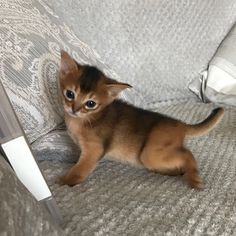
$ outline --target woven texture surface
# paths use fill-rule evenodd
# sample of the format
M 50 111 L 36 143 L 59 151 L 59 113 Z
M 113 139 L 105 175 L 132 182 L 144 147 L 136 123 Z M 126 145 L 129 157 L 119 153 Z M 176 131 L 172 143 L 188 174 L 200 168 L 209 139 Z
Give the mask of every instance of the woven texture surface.
M 51 0 L 49 3 L 56 13 L 64 18 L 66 23 L 71 27 L 80 39 L 87 43 L 98 52 L 105 64 L 109 66 L 119 75 L 121 80 L 132 84 L 143 95 L 147 102 L 152 104 L 159 101 L 187 99 L 194 95 L 188 92 L 188 82 L 200 74 L 197 74 L 206 68 L 209 61 L 212 57 L 220 43 L 236 20 L 236 0 L 230 0 L 218 1 L 212 0 L 204 1 L 184 0 L 180 1 L 176 0 L 146 0 L 142 1 L 136 0 L 129 1 L 91 0 Z
M 65 186 L 60 187 L 54 183 L 55 176 L 60 175 L 69 168 L 72 164 L 56 161 L 44 161 L 40 164 L 62 212 L 65 222 L 65 234 L 70 235 L 168 235 L 222 235 L 227 236 L 236 234 L 236 155 L 235 141 L 236 137 L 236 111 L 228 109 L 222 122 L 211 132 L 206 136 L 191 138 L 186 141 L 186 146 L 192 150 L 199 165 L 200 173 L 205 182 L 205 188 L 202 192 L 191 189 L 183 182 L 181 177 L 171 177 L 155 174 L 145 170 L 106 160 L 102 160 L 97 168 L 85 182 L 72 188 Z M 213 108 L 213 106 L 189 102 L 184 104 L 162 108 L 159 111 L 190 123 L 195 123 L 205 118 Z
M 1 214 L 0 227 L 0 236 L 38 236 L 42 235 L 49 236 L 61 236 L 63 232 L 52 221 L 51 217 L 45 207 L 35 200 L 31 194 L 29 193 L 16 176 L 8 164 L 0 154 L 0 210 Z

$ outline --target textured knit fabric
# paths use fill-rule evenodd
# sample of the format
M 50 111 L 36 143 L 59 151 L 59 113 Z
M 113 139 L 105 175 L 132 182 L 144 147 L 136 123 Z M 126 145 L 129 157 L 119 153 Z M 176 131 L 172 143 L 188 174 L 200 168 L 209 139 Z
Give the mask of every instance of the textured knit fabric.
M 96 169 L 85 182 L 72 188 L 67 186 L 60 187 L 54 183 L 55 177 L 68 170 L 72 165 L 54 161 L 41 162 L 41 166 L 58 203 L 65 220 L 65 232 L 69 235 L 79 235 L 83 236 L 92 235 L 112 235 L 116 236 L 121 235 L 158 235 L 197 236 L 202 235 L 227 236 L 236 235 L 236 149 L 235 145 L 236 135 L 236 111 L 228 109 L 221 123 L 207 135 L 186 140 L 186 145 L 193 153 L 198 163 L 200 174 L 205 183 L 205 189 L 201 191 L 190 189 L 183 181 L 183 177 L 174 177 L 164 176 L 146 171 L 146 170 L 106 160 L 102 160 Z M 165 113 L 189 123 L 195 123 L 205 118 L 214 107 L 211 105 L 204 105 L 190 102 L 160 109 Z
M 35 157 L 38 161 L 45 160 L 57 160 L 65 162 L 76 162 L 78 159 L 80 155 L 80 151 L 78 146 L 74 144 L 72 140 L 67 133 L 66 129 L 62 130 L 57 130 L 59 129 L 52 131 L 40 138 L 32 144 L 32 150 Z
M 16 176 L 8 164 L 0 154 L 0 210 L 1 214 L 0 219 L 0 236 L 38 236 L 42 235 L 59 236 L 63 235 L 63 233 L 57 225 L 53 224 L 51 217 L 44 206 L 37 202 L 21 183 Z
M 194 95 L 188 91 L 188 83 L 197 76 L 202 70 L 206 69 L 208 63 L 214 54 L 220 43 L 232 26 L 236 19 L 236 0 L 225 0 L 221 1 L 209 0 L 205 1 L 185 0 L 181 1 L 175 0 L 145 0 L 141 1 L 137 0 L 128 1 L 116 0 L 70 0 L 66 1 L 60 0 L 51 0 L 49 3 L 56 13 L 63 17 L 67 23 L 81 39 L 97 50 L 105 64 L 109 65 L 120 76 L 121 80 L 128 82 L 136 88 L 144 97 L 146 101 L 154 107 L 156 102 L 161 101 L 185 100 Z

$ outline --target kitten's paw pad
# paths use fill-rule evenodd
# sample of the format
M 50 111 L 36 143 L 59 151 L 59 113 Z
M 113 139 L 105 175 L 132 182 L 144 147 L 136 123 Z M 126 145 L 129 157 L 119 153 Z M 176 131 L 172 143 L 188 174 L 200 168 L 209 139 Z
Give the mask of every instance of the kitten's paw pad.
M 71 187 L 73 187 L 73 186 L 78 184 L 81 183 L 80 179 L 76 176 L 69 176 L 65 175 L 63 176 L 59 176 L 56 180 L 55 182 L 61 186 L 66 185 L 67 185 Z

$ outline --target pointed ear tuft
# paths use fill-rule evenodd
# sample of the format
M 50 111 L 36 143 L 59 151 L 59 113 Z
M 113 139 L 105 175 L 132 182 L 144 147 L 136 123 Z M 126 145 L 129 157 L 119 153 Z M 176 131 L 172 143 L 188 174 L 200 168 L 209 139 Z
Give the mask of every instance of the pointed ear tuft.
M 62 50 L 61 51 L 61 63 L 60 72 L 63 74 L 67 74 L 72 72 L 76 72 L 78 70 L 78 66 L 76 62 L 66 51 Z
M 121 92 L 125 89 L 130 88 L 132 88 L 132 86 L 128 84 L 124 83 L 117 82 L 110 84 L 106 84 L 106 86 L 108 90 L 109 95 L 113 97 L 114 98 L 118 96 L 120 92 Z

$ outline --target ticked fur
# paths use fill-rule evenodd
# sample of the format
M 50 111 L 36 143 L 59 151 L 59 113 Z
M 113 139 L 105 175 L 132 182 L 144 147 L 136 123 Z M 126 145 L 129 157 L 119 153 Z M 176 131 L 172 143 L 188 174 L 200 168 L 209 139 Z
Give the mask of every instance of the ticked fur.
M 182 174 L 187 182 L 191 187 L 202 188 L 202 181 L 199 176 L 196 162 L 191 152 L 183 146 L 185 136 L 192 135 L 199 135 L 208 131 L 214 127 L 221 119 L 224 112 L 222 108 L 217 109 L 204 121 L 195 125 L 189 125 L 161 114 L 141 109 L 133 106 L 117 98 L 120 92 L 127 88 L 131 88 L 131 86 L 106 77 L 103 73 L 96 68 L 87 65 L 81 66 L 63 50 L 61 56 L 60 83 L 65 112 L 65 119 L 69 134 L 75 143 L 79 145 L 81 149 L 81 155 L 78 162 L 69 170 L 67 174 L 59 178 L 59 183 L 71 186 L 81 183 L 95 168 L 101 158 L 106 154 L 115 160 L 145 167 L 149 170 L 164 174 L 173 175 Z

